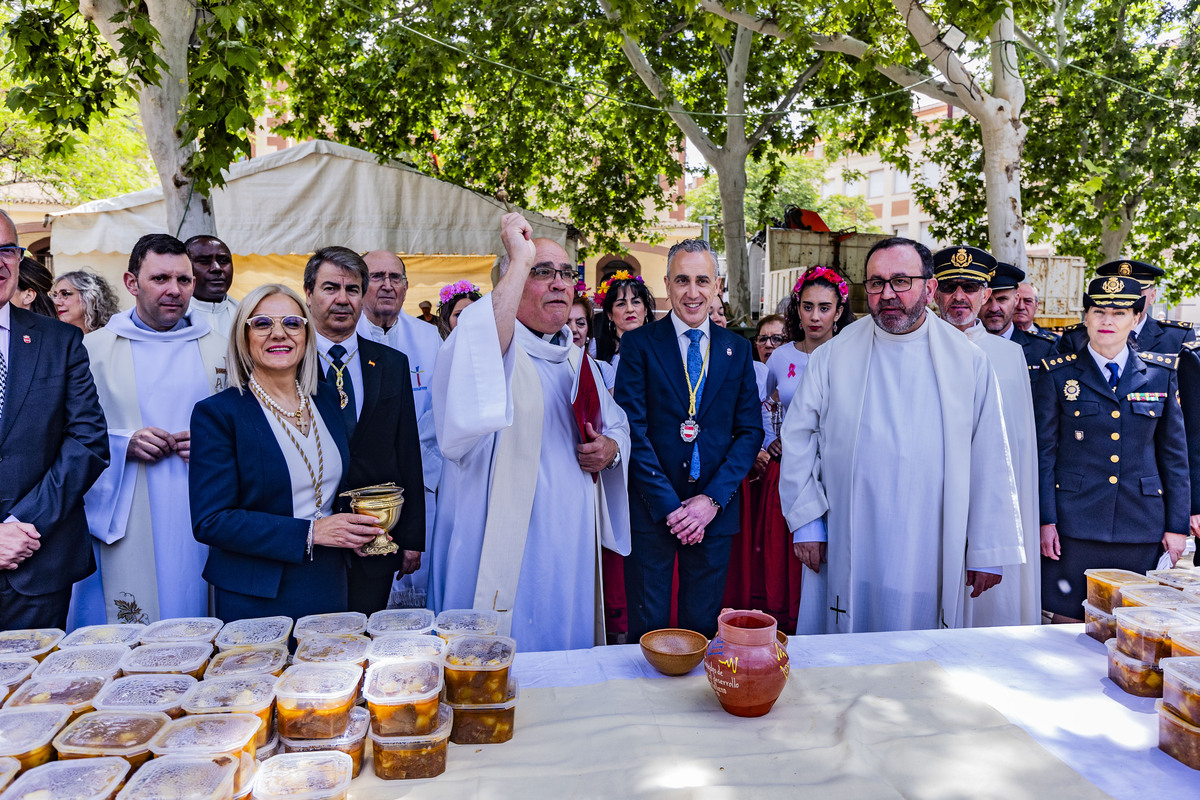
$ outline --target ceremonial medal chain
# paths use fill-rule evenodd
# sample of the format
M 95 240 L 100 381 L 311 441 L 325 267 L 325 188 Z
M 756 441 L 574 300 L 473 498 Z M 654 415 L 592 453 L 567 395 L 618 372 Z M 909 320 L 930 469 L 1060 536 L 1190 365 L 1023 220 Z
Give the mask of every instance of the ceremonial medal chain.
M 699 435 L 699 426 L 696 421 L 697 402 L 696 401 L 700 386 L 703 381 L 704 373 L 711 349 L 711 345 L 705 349 L 700 373 L 695 384 L 693 386 L 687 364 L 684 358 L 685 379 L 687 383 L 689 397 L 688 418 L 680 426 L 680 436 L 687 443 L 693 443 Z
M 322 518 L 324 464 L 322 446 L 318 427 L 314 418 L 312 422 L 312 431 L 315 437 L 318 459 L 318 469 L 314 470 L 307 455 L 284 417 L 295 417 L 299 421 L 309 406 L 308 398 L 303 396 L 298 381 L 296 385 L 297 393 L 300 400 L 300 409 L 293 414 L 284 411 L 252 377 L 250 383 L 252 390 L 277 420 L 300 455 L 306 467 L 314 490 L 315 510 L 314 520 Z
M 346 360 L 341 367 L 336 366 L 328 356 L 324 354 L 321 355 L 335 372 L 336 378 L 336 387 L 339 397 L 340 408 L 344 410 L 350 400 L 344 389 L 344 371 L 348 367 L 349 363 L 357 354 L 357 348 Z

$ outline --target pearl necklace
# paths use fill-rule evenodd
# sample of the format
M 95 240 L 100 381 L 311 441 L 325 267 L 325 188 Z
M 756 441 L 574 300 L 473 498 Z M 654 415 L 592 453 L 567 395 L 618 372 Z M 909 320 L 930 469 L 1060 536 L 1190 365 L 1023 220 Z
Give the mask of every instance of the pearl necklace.
M 296 380 L 295 387 L 300 407 L 294 412 L 289 412 L 282 408 L 258 383 L 255 378 L 251 377 L 249 383 L 250 387 L 256 396 L 278 414 L 290 419 L 294 419 L 297 428 L 303 428 L 303 414 L 308 410 L 309 402 L 308 398 L 303 395 L 299 382 Z

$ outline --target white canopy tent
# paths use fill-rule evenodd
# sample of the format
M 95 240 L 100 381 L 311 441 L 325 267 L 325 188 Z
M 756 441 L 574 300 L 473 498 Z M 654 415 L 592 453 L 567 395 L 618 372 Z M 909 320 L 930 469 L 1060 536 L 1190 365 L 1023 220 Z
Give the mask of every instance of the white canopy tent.
M 317 248 L 337 244 L 362 252 L 387 248 L 403 256 L 411 284 L 406 309 L 414 312 L 419 299 L 436 300 L 439 287 L 464 277 L 489 290 L 491 264 L 500 248 L 499 221 L 506 207 L 495 198 L 432 178 L 398 162 L 381 163 L 370 152 L 318 139 L 235 164 L 227 170 L 225 186 L 210 193 L 218 234 L 234 253 L 235 280 L 231 292 L 236 298 L 263 282 L 278 281 L 298 289 L 304 260 Z M 52 215 L 51 250 L 56 274 L 89 266 L 119 287 L 130 251 L 141 235 L 166 231 L 166 211 L 160 187 L 84 204 Z M 568 236 L 568 225 L 538 213 L 524 211 L 536 234 L 562 243 L 573 260 L 577 256 L 576 242 Z

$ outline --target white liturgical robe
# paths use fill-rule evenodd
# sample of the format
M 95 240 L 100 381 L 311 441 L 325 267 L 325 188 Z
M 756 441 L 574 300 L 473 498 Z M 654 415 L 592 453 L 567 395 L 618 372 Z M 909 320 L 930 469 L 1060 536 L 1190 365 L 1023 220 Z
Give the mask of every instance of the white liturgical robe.
M 1002 410 L 1020 507 L 1024 564 L 1004 564 L 1004 577 L 1001 583 L 974 599 L 967 598 L 965 623 L 967 627 L 1001 626 L 1023 624 L 1041 624 L 1040 543 L 1037 442 L 1028 366 L 1021 346 L 989 333 L 980 321 L 965 333 L 987 356 L 999 382 Z
M 858 320 L 814 352 L 782 425 L 781 503 L 791 530 L 796 531 L 826 518 L 828 559 L 819 581 L 806 571 L 800 610 L 800 633 L 854 632 L 964 626 L 966 572 L 1021 562 L 1020 520 L 995 375 L 983 353 L 953 327 L 928 313 L 920 327 L 906 335 L 887 334 L 869 317 Z
M 219 302 L 214 303 L 199 300 L 193 297 L 189 303 L 188 310 L 188 316 L 193 321 L 203 321 L 218 335 L 228 339 L 230 335 L 233 321 L 239 304 L 228 295 Z
M 601 405 L 602 434 L 616 441 L 623 457 L 618 467 L 600 472 L 598 483 L 579 467 L 575 448 L 580 439 L 571 403 L 583 352 L 572 345 L 569 329 L 562 328 L 563 345 L 550 343 L 517 322 L 511 346 L 502 356 L 490 296 L 464 310 L 438 357 L 433 384 L 434 414 L 445 464 L 431 557 L 430 597 L 433 610 L 474 607 L 499 609 L 520 650 L 582 649 L 603 642 L 599 546 L 628 555 L 630 542 L 626 469 L 630 444 L 627 416 L 604 389 L 603 378 L 590 360 L 583 361 L 592 371 Z

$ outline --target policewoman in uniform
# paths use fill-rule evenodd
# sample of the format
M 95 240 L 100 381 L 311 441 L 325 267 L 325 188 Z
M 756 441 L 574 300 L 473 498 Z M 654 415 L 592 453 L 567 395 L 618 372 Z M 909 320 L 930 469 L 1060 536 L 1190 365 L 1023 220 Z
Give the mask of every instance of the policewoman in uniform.
M 1121 568 L 1141 573 L 1154 568 L 1165 547 L 1174 563 L 1182 553 L 1189 524 L 1190 486 L 1182 412 L 1179 401 L 1175 354 L 1139 353 L 1128 345 L 1128 336 L 1146 302 L 1136 279 L 1114 276 L 1093 279 L 1084 295 L 1086 342 L 1075 351 L 1045 359 L 1043 374 L 1035 386 L 1039 452 L 1043 607 L 1055 615 L 1055 621 L 1079 621 L 1086 592 L 1084 569 Z
M 1184 344 L 1197 339 L 1190 322 L 1171 320 L 1157 320 L 1144 313 L 1140 312 L 1130 333 L 1130 341 L 1139 351 L 1176 354 L 1180 353 Z M 1111 277 L 1133 278 L 1140 286 L 1141 295 L 1145 298 L 1145 307 L 1154 305 L 1157 295 L 1156 280 L 1166 273 L 1162 268 L 1143 262 L 1125 259 L 1106 263 L 1097 268 L 1095 277 Z M 1076 353 L 1087 339 L 1085 322 L 1066 328 L 1057 344 L 1058 353 Z

